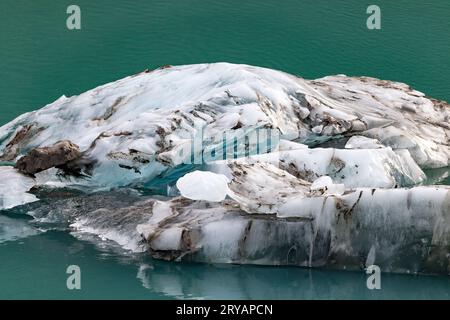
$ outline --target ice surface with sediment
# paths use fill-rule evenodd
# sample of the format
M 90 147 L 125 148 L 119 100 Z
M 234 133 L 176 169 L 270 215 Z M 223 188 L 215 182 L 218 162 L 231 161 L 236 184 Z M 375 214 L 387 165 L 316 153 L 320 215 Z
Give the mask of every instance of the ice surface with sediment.
M 73 97 L 63 97 L 39 110 L 25 114 L 0 128 L 0 160 L 16 161 L 33 149 L 51 146 L 64 139 L 77 145 L 84 156 L 75 160 L 67 167 L 52 171 L 43 180 L 48 181 L 69 179 L 68 184 L 74 184 L 70 176 L 77 172 L 80 178 L 75 183 L 102 187 L 119 186 L 148 181 L 186 161 L 191 155 L 192 139 L 201 132 L 204 145 L 196 153 L 212 145 L 219 146 L 224 142 L 217 138 L 223 132 L 242 134 L 264 127 L 276 130 L 284 139 L 312 144 L 322 142 L 340 135 L 359 135 L 379 140 L 385 146 L 397 150 L 408 150 L 415 162 L 422 168 L 445 167 L 449 165 L 450 152 L 449 139 L 449 109 L 447 103 L 432 99 L 404 84 L 363 77 L 332 76 L 310 81 L 279 71 L 245 65 L 217 63 L 171 67 L 148 71 L 107 84 Z
M 311 148 L 304 147 L 285 151 L 278 151 L 237 159 L 213 162 L 208 164 L 208 169 L 219 173 L 228 174 L 227 164 L 234 163 L 271 163 L 299 178 L 311 182 L 324 175 L 330 176 L 335 183 L 342 183 L 349 187 L 367 187 L 384 188 L 416 185 L 424 181 L 426 177 L 424 173 L 411 156 L 408 150 L 401 150 L 393 151 L 390 147 L 379 149 L 357 149 Z
M 314 80 L 307 80 L 278 71 L 244 65 L 216 63 L 171 67 L 148 71 L 107 84 L 73 97 L 63 97 L 39 110 L 25 114 L 0 128 L 0 160 L 15 164 L 25 156 L 28 164 L 41 154 L 35 150 L 54 150 L 62 140 L 77 147 L 76 153 L 39 172 L 10 167 L 0 167 L 0 209 L 22 205 L 37 222 L 65 221 L 74 234 L 93 234 L 133 251 L 147 251 L 154 257 L 172 260 L 266 264 L 270 265 L 325 266 L 347 269 L 361 269 L 374 262 L 385 271 L 439 273 L 450 274 L 450 189 L 444 186 L 420 186 L 427 178 L 423 170 L 450 166 L 450 109 L 448 104 L 428 97 L 405 84 L 365 77 L 331 76 Z M 222 136 L 241 137 L 261 129 L 269 129 L 278 134 L 279 139 L 275 149 L 266 149 L 260 154 L 234 159 L 212 159 L 200 172 L 184 164 L 213 150 L 230 150 L 234 147 Z M 181 196 L 163 198 L 142 196 L 138 194 L 116 194 L 115 187 L 155 185 L 172 175 L 175 179 Z M 50 203 L 28 203 L 38 200 L 31 190 L 44 187 L 89 187 L 91 191 L 112 190 L 73 197 Z M 196 146 L 198 135 L 202 143 Z
M 267 184 L 262 195 L 248 190 L 258 190 L 266 182 L 271 182 L 278 170 L 265 164 L 254 164 L 247 167 L 240 165 L 232 172 L 235 178 L 230 184 L 230 200 L 216 203 L 178 198 L 164 203 L 165 221 L 140 225 L 138 230 L 152 230 L 152 234 L 143 234 L 150 246 L 150 251 L 154 256 L 167 259 L 190 260 L 212 262 L 267 264 L 274 265 L 327 266 L 354 270 L 368 266 L 367 261 L 380 266 L 384 271 L 401 272 L 449 273 L 450 267 L 448 255 L 450 247 L 450 187 L 416 187 L 409 189 L 360 188 L 343 190 L 328 181 L 310 185 L 306 182 L 302 182 L 287 173 L 275 184 Z

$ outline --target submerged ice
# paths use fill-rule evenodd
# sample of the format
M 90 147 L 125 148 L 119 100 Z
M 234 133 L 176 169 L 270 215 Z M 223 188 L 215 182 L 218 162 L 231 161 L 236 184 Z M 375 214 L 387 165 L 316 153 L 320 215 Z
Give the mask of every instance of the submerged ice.
M 8 209 L 20 205 L 31 202 L 37 201 L 38 199 L 36 196 L 28 192 L 35 184 L 35 182 L 32 178 L 25 176 L 10 166 L 0 166 L 0 209 Z
M 444 186 L 421 186 L 430 180 L 425 173 L 429 168 L 444 168 L 450 165 L 450 109 L 448 103 L 430 98 L 404 84 L 365 77 L 332 76 L 314 80 L 307 80 L 278 71 L 244 65 L 218 63 L 161 68 L 144 72 L 96 88 L 74 97 L 63 97 L 39 110 L 25 114 L 0 128 L 0 160 L 11 164 L 0 168 L 0 210 L 21 205 L 37 224 L 62 223 L 76 234 L 89 233 L 114 242 L 131 251 L 146 251 L 155 257 L 164 259 L 277 265 L 322 266 L 350 269 L 364 268 L 368 262 L 378 264 L 384 271 L 409 272 L 450 273 L 450 189 Z M 57 190 L 61 188 L 88 190 L 89 194 L 65 195 L 52 202 L 36 202 L 41 196 L 38 190 Z M 168 197 L 141 195 L 138 190 L 168 184 Z M 259 138 L 233 142 L 257 131 Z M 135 191 L 120 191 L 119 186 Z M 264 130 L 271 135 L 259 135 Z

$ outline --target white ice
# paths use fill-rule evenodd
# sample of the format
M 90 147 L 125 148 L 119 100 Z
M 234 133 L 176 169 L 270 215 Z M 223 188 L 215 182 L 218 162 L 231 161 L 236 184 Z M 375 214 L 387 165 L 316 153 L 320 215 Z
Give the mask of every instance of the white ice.
M 385 147 L 378 141 L 379 140 L 369 138 L 362 136 L 352 136 L 347 142 L 345 146 L 346 149 L 380 149 Z
M 408 150 L 404 149 L 394 152 L 391 148 L 375 149 L 348 149 L 316 148 L 312 149 L 304 148 L 291 149 L 293 150 L 274 152 L 235 160 L 221 161 L 209 164 L 208 168 L 212 171 L 229 175 L 226 166 L 230 163 L 244 163 L 251 164 L 259 162 L 269 163 L 282 169 L 304 180 L 311 182 L 322 176 L 327 175 L 337 184 L 345 184 L 347 188 L 360 187 L 389 188 L 397 186 L 410 186 L 418 184 L 424 181 L 426 177 L 424 173 L 411 157 Z
M 204 171 L 197 171 L 191 172 L 178 179 L 176 185 L 182 196 L 189 199 L 210 201 L 217 202 L 223 201 L 226 197 L 228 193 L 228 179 L 225 175 Z
M 329 176 L 321 176 L 321 177 L 317 179 L 312 183 L 310 187 L 311 191 L 317 191 L 327 195 L 342 195 L 345 191 L 345 185 L 343 184 L 334 184 L 332 180 Z
M 7 209 L 12 208 L 16 206 L 40 200 L 32 194 L 27 192 L 36 184 L 33 178 L 28 177 L 20 173 L 12 167 L 8 166 L 0 166 L 0 209 Z

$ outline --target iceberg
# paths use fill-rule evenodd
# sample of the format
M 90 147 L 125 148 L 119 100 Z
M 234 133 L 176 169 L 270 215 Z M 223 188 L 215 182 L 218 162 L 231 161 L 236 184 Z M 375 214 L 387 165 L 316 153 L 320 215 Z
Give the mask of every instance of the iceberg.
M 168 260 L 302 266 L 360 270 L 373 263 L 388 272 L 450 274 L 450 187 L 426 185 L 428 169 L 450 167 L 450 108 L 447 103 L 428 97 L 405 84 L 365 77 L 331 76 L 314 80 L 308 80 L 279 71 L 245 65 L 215 63 L 160 68 L 140 73 L 96 88 L 74 97 L 63 97 L 39 110 L 25 114 L 0 128 L 0 160 L 11 164 L 0 168 L 0 210 L 15 207 L 34 218 L 33 223 L 44 226 L 57 223 L 78 236 L 92 234 L 102 241 L 111 241 L 130 251 L 145 252 L 156 258 Z M 155 195 L 152 188 L 167 189 L 167 194 Z M 49 201 L 38 202 L 52 194 L 56 195 Z

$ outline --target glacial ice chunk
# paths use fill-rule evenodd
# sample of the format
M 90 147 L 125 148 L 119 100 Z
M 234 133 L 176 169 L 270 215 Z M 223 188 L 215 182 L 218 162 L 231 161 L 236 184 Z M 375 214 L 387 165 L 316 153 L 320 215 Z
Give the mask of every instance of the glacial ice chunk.
M 332 179 L 328 176 L 322 176 L 314 181 L 311 186 L 311 190 L 318 190 L 323 189 L 333 184 Z
M 296 142 L 283 139 L 281 139 L 278 146 L 278 151 L 287 151 L 301 149 L 308 149 L 308 146 L 304 144 L 301 144 Z
M 347 142 L 345 146 L 346 149 L 380 149 L 385 147 L 376 139 L 373 139 L 362 136 L 352 136 Z
M 14 241 L 18 239 L 26 238 L 34 235 L 39 234 L 39 230 L 31 226 L 26 220 L 9 218 L 10 217 L 0 215 L 0 244 L 4 242 L 10 241 Z
M 308 196 L 310 183 L 297 178 L 269 163 L 256 163 L 251 165 L 243 163 L 236 162 L 229 165 L 233 178 L 229 186 L 230 189 L 229 196 L 238 203 L 241 209 L 250 214 L 273 214 L 278 212 L 285 203 L 298 198 L 304 198 Z
M 78 232 L 95 234 L 134 251 L 147 250 L 155 258 L 216 262 L 233 262 L 277 265 L 322 266 L 357 269 L 374 260 L 384 271 L 448 273 L 450 269 L 448 257 L 450 238 L 450 189 L 446 187 L 398 188 L 417 185 L 426 178 L 421 168 L 444 167 L 450 165 L 449 128 L 450 108 L 446 102 L 430 99 L 404 84 L 364 77 L 333 76 L 310 81 L 273 70 L 249 66 L 220 63 L 165 68 L 138 74 L 94 89 L 75 97 L 63 98 L 37 111 L 26 114 L 0 128 L 0 160 L 22 163 L 34 153 L 65 139 L 79 147 L 79 153 L 63 161 L 49 162 L 35 170 L 25 170 L 37 178 L 26 177 L 11 167 L 0 167 L 0 209 L 38 200 L 27 192 L 36 184 L 58 187 L 86 185 L 95 190 L 162 182 L 168 175 L 175 179 L 192 166 L 179 166 L 187 160 L 200 156 L 213 172 L 195 171 L 180 178 L 176 184 L 182 196 L 174 198 L 127 196 L 95 194 L 44 203 L 31 214 L 37 222 L 59 217 Z M 215 151 L 234 149 L 235 145 L 223 137 L 239 138 L 250 132 L 268 128 L 277 133 L 278 149 L 262 148 L 258 155 L 233 153 L 233 160 L 222 161 Z M 236 143 L 243 151 L 276 139 L 258 137 L 258 142 Z M 328 148 L 322 144 L 341 146 L 343 139 L 350 136 L 345 149 Z M 193 137 L 202 136 L 199 147 Z M 320 147 L 310 150 L 304 143 Z M 210 150 L 212 159 L 205 160 Z
M 334 184 L 332 180 L 329 176 L 322 176 L 314 181 L 311 185 L 311 188 L 310 186 L 311 191 L 318 191 L 323 193 L 321 194 L 332 195 L 342 195 L 345 191 L 345 185 L 343 184 Z
M 199 170 L 186 174 L 177 181 L 176 185 L 183 197 L 194 200 L 202 200 L 216 202 L 222 201 L 226 198 L 228 191 L 228 179 L 225 175 Z
M 363 149 L 303 148 L 257 155 L 241 159 L 222 161 L 209 164 L 208 168 L 212 171 L 226 174 L 224 167 L 228 163 L 244 163 L 251 164 L 259 162 L 272 164 L 298 178 L 311 182 L 322 176 L 329 176 L 335 184 L 343 184 L 348 188 L 364 187 L 385 188 L 415 185 L 424 181 L 426 176 L 410 155 L 407 149 L 393 151 L 390 147 L 381 149 Z
M 40 200 L 32 194 L 27 192 L 35 185 L 34 179 L 24 175 L 19 172 L 14 168 L 9 166 L 0 167 L 0 209 L 8 209 L 20 205 Z

